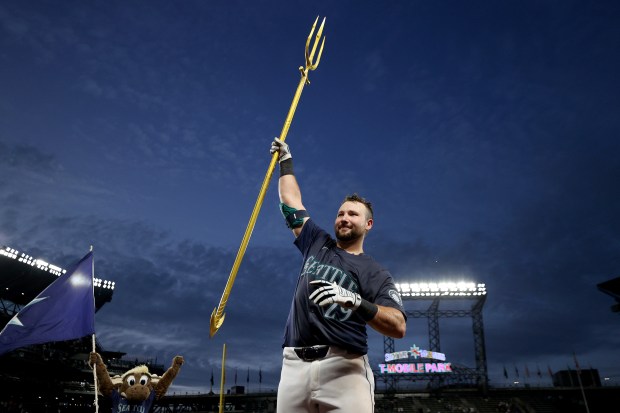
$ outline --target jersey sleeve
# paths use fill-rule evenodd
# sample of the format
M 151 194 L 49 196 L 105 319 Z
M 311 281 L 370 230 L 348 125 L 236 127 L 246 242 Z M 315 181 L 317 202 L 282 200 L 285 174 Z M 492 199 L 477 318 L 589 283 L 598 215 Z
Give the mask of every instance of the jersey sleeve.
M 401 311 L 406 320 L 406 315 L 401 296 L 397 289 L 390 273 L 386 269 L 381 269 L 378 274 L 372 277 L 374 286 L 377 286 L 376 295 L 373 302 L 378 305 L 395 308 Z
M 321 239 L 320 242 L 323 243 L 327 242 L 330 238 L 329 234 L 321 228 L 310 218 L 305 223 L 299 235 L 295 240 L 294 243 L 300 251 L 304 257 L 306 257 L 311 247 L 316 244 L 316 239 Z

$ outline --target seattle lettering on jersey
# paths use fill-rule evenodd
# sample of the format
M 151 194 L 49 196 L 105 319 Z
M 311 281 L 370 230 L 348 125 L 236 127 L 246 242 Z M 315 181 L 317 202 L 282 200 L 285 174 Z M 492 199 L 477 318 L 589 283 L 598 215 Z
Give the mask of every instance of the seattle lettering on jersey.
M 147 399 L 141 402 L 137 403 L 131 403 L 126 399 L 119 394 L 118 390 L 114 389 L 112 395 L 113 400 L 112 407 L 112 413 L 148 413 L 150 410 L 155 398 L 155 392 L 151 390 L 151 393 Z
M 309 256 L 305 263 L 301 273 L 301 277 L 307 277 L 308 282 L 316 280 L 325 280 L 330 282 L 334 282 L 343 288 L 355 293 L 359 291 L 358 285 L 353 278 L 348 273 L 337 267 L 322 263 L 314 256 Z M 335 303 L 330 306 L 326 307 L 324 315 L 325 317 L 341 321 L 346 321 L 353 313 L 351 309 L 346 309 Z
M 144 405 L 139 405 L 131 404 L 133 405 L 125 404 L 119 404 L 117 408 L 117 412 L 121 413 L 122 412 L 129 412 L 146 413 L 146 409 Z

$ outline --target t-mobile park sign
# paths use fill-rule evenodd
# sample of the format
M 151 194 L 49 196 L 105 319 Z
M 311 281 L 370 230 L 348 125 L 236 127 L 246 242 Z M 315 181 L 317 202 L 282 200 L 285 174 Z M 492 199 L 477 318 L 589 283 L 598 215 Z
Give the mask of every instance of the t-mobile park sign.
M 416 374 L 427 373 L 452 373 L 451 363 L 421 362 L 416 363 L 401 363 L 379 364 L 380 373 Z M 421 358 L 445 361 L 445 354 L 421 349 L 414 344 L 408 351 L 403 351 L 385 354 L 385 362 L 412 357 L 415 359 Z

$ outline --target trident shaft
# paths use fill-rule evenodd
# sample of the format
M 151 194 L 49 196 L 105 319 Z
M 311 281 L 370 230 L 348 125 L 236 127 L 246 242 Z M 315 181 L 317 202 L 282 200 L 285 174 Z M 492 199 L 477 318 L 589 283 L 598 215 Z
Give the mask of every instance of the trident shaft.
M 275 152 L 272 157 L 249 221 L 224 290 L 221 298 L 218 307 L 213 310 L 210 321 L 210 335 L 212 338 L 222 325 L 225 317 L 224 310 L 239 268 L 251 236 L 275 167 L 279 153 Z M 310 71 L 314 70 L 318 67 L 323 50 L 325 38 L 322 39 L 319 51 L 315 62 L 313 59 L 322 34 L 325 22 L 324 18 L 316 34 L 316 37 L 310 50 L 311 40 L 319 18 L 317 17 L 312 27 L 305 46 L 305 66 L 299 66 L 301 77 L 285 121 L 279 137 L 283 142 L 286 138 L 302 92 L 305 85 L 310 83 L 308 76 Z

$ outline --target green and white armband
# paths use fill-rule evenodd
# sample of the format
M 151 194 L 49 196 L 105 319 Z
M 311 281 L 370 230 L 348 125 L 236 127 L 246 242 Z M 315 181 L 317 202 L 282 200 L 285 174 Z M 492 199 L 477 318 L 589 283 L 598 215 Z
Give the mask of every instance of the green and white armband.
M 308 211 L 304 210 L 298 210 L 287 205 L 283 203 L 279 204 L 281 212 L 285 219 L 287 227 L 291 229 L 297 228 L 303 225 L 304 218 L 309 217 Z

